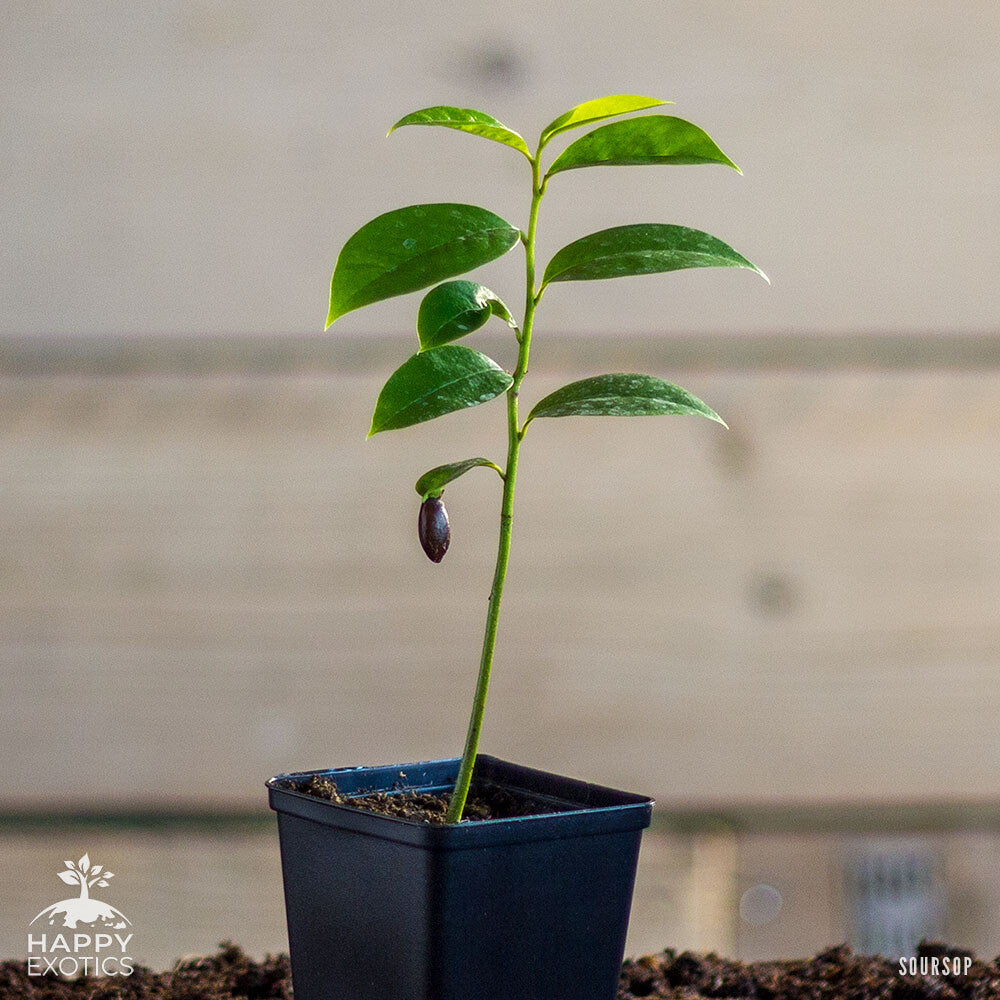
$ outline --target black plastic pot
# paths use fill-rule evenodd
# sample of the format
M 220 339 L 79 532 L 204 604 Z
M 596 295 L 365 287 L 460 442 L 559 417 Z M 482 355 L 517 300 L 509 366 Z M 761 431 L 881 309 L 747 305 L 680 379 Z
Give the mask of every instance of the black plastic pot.
M 448 791 L 458 773 L 458 758 L 407 765 L 281 774 L 268 782 L 270 802 L 278 817 L 295 1000 L 614 1000 L 623 953 L 641 832 L 650 822 L 652 800 L 479 755 L 474 781 L 495 784 L 559 810 L 539 815 L 445 825 L 422 824 L 337 805 L 294 790 L 303 779 L 317 773 L 333 779 L 343 795 L 372 790 Z

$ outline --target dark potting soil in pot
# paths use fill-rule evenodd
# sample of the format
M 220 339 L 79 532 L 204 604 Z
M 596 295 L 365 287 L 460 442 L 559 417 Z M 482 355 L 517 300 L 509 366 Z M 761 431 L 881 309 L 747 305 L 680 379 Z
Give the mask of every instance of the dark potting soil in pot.
M 967 975 L 900 975 L 898 962 L 856 955 L 845 945 L 825 951 L 809 960 L 744 963 L 672 950 L 625 963 L 617 1000 L 698 1000 L 740 998 L 763 1000 L 1000 1000 L 1000 961 L 973 961 Z M 155 973 L 139 966 L 130 977 L 89 978 L 69 981 L 48 977 L 29 977 L 23 960 L 0 963 L 0 999 L 5 1000 L 292 1000 L 289 959 L 282 955 L 255 962 L 234 945 L 225 943 L 214 956 L 181 960 L 170 972 Z M 918 957 L 960 957 L 970 954 L 937 944 L 921 944 Z M 507 1000 L 496 996 L 469 1000 Z
M 450 799 L 450 793 L 395 790 L 390 792 L 376 791 L 365 794 L 341 795 L 334 781 L 322 775 L 314 775 L 291 786 L 295 790 L 338 804 L 408 820 L 433 824 L 444 824 Z M 532 797 L 524 796 L 494 784 L 474 782 L 466 802 L 464 820 L 503 819 L 556 812 L 558 807 Z

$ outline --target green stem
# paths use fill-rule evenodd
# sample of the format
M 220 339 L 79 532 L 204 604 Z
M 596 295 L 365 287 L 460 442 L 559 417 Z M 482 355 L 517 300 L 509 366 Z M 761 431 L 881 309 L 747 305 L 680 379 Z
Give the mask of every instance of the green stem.
M 526 294 L 523 321 L 519 339 L 519 351 L 512 384 L 507 392 L 508 448 L 501 509 L 498 553 L 490 597 L 478 678 L 465 746 L 459 772 L 449 805 L 446 821 L 453 824 L 461 820 L 472 779 L 483 722 L 498 629 L 500 607 L 509 559 L 513 519 L 513 504 L 521 438 L 518 414 L 518 398 L 520 386 L 528 367 L 533 319 L 538 300 L 535 289 L 535 239 L 539 207 L 546 186 L 540 175 L 540 149 L 532 161 L 532 199 L 528 231 L 524 241 L 526 266 Z

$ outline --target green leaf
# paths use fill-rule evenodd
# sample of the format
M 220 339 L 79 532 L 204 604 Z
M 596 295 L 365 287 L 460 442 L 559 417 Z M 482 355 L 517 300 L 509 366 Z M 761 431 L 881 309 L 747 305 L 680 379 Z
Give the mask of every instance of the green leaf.
M 486 402 L 504 393 L 512 383 L 512 377 L 492 360 L 481 353 L 462 346 L 447 346 L 412 356 L 390 376 L 378 397 L 368 437 L 380 432 L 414 425 L 454 411 Z
M 386 213 L 367 223 L 350 238 L 340 252 L 332 278 L 327 328 L 339 317 L 351 311 L 384 299 L 418 290 L 467 271 L 502 256 L 519 241 L 520 231 L 493 213 L 472 205 L 444 203 L 411 206 Z
M 531 411 L 524 426 L 537 417 L 592 416 L 643 416 L 680 414 L 701 415 L 727 426 L 718 414 L 699 399 L 677 386 L 652 376 L 641 374 L 608 374 L 585 379 L 566 385 L 540 400 Z
M 639 95 L 613 95 L 584 102 L 556 118 L 541 133 L 539 148 L 543 147 L 556 135 L 564 131 L 586 125 L 596 121 L 649 108 L 674 103 Z
M 751 269 L 767 280 L 766 275 L 746 258 L 717 238 L 701 231 L 670 224 L 640 224 L 611 228 L 586 236 L 560 249 L 549 262 L 544 274 L 542 287 L 556 281 L 595 280 L 703 267 L 734 267 Z
M 419 478 L 415 485 L 416 491 L 424 501 L 429 497 L 439 497 L 446 485 L 476 467 L 482 466 L 492 468 L 504 479 L 504 474 L 501 468 L 490 460 L 478 457 L 434 467 Z
M 447 282 L 437 286 L 424 297 L 418 311 L 417 326 L 421 352 L 437 347 L 460 338 L 482 327 L 492 315 L 498 316 L 512 328 L 517 329 L 516 324 L 504 303 L 490 290 L 475 282 L 460 280 Z
M 388 135 L 400 127 L 411 125 L 424 125 L 445 127 L 459 130 L 483 137 L 506 145 L 517 150 L 531 160 L 531 155 L 523 137 L 486 113 L 477 110 L 450 106 L 435 106 L 406 115 L 390 128 Z
M 662 115 L 650 115 L 612 123 L 598 128 L 577 140 L 565 149 L 550 166 L 546 176 L 551 176 L 562 171 L 581 167 L 606 165 L 685 164 L 720 163 L 741 172 L 737 166 L 700 127 L 677 117 Z

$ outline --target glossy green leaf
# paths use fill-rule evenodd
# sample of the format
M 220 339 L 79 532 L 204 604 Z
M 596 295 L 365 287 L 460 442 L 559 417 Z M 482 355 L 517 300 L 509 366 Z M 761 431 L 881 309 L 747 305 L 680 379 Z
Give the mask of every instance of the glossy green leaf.
M 540 149 L 556 135 L 562 132 L 608 118 L 654 107 L 674 103 L 639 95 L 624 95 L 609 96 L 584 102 L 556 118 L 542 131 L 540 139 Z
M 564 247 L 553 256 L 545 270 L 542 287 L 556 281 L 596 280 L 703 267 L 734 267 L 750 269 L 768 280 L 762 271 L 727 244 L 705 232 L 670 224 L 641 224 L 611 228 L 586 236 Z
M 343 314 L 384 299 L 412 292 L 473 269 L 501 256 L 520 240 L 520 231 L 493 213 L 472 205 L 444 203 L 411 206 L 386 213 L 372 220 L 351 236 L 340 252 L 332 278 L 327 327 Z
M 586 379 L 566 385 L 540 400 L 529 414 L 524 426 L 537 417 L 594 416 L 642 416 L 684 414 L 704 416 L 725 425 L 724 421 L 707 405 L 684 389 L 655 377 L 642 374 L 607 374 Z
M 483 137 L 506 145 L 517 150 L 531 160 L 531 155 L 523 137 L 486 113 L 477 110 L 450 106 L 435 106 L 406 115 L 390 128 L 388 134 L 403 126 L 412 125 L 438 126 L 459 130 Z
M 415 485 L 416 491 L 424 501 L 429 497 L 439 497 L 446 485 L 476 467 L 488 467 L 494 469 L 503 480 L 504 476 L 503 470 L 490 460 L 478 457 L 434 467 L 419 478 Z
M 677 117 L 662 115 L 649 115 L 604 125 L 576 140 L 561 153 L 549 168 L 547 176 L 571 169 L 593 166 L 664 164 L 675 165 L 714 163 L 724 164 L 740 172 L 736 165 L 699 126 Z
M 512 382 L 511 376 L 487 356 L 465 347 L 453 345 L 414 355 L 391 375 L 378 397 L 368 437 L 386 430 L 398 429 L 429 420 L 454 411 L 486 402 L 505 392 Z
M 434 288 L 423 298 L 418 312 L 417 325 L 421 351 L 425 351 L 456 340 L 482 327 L 494 314 L 516 330 L 516 324 L 506 306 L 492 291 L 477 283 L 464 280 L 444 282 Z

